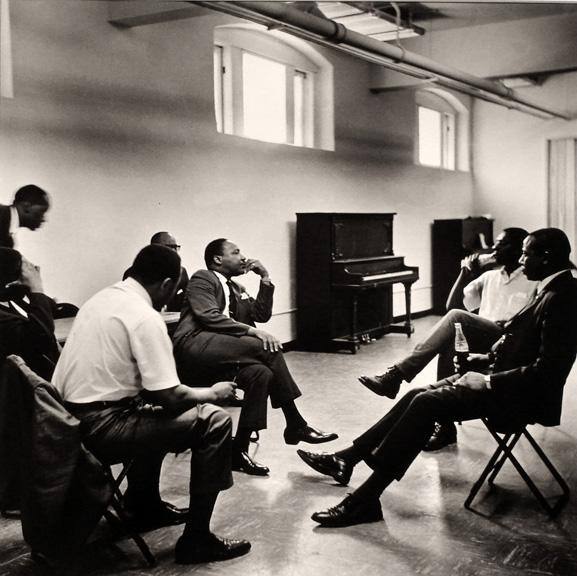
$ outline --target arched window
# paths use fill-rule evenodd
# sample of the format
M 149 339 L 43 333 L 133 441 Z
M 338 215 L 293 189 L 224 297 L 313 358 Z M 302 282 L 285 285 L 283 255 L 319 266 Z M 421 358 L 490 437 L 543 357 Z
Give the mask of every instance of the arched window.
M 332 75 L 332 65 L 307 43 L 278 32 L 271 32 L 249 25 L 215 27 L 214 48 L 215 111 L 217 130 L 222 133 L 242 136 L 268 142 L 280 143 L 313 148 L 334 150 Z
M 469 171 L 469 112 L 462 102 L 448 92 L 434 88 L 419 91 L 416 95 L 417 113 L 417 139 L 416 160 L 419 165 L 441 168 L 449 170 Z

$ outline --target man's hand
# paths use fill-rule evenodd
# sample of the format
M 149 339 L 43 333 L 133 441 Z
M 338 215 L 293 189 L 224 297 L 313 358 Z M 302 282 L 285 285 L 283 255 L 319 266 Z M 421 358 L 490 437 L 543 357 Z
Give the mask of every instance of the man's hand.
M 257 274 L 264 280 L 269 280 L 269 274 L 267 270 L 259 260 L 253 259 L 247 259 L 245 267 L 247 273 L 251 271 Z
M 482 390 L 487 389 L 487 385 L 485 381 L 485 375 L 477 372 L 468 372 L 461 377 L 453 384 L 456 386 L 463 386 L 468 388 L 472 390 L 476 390 L 478 391 Z
M 248 333 L 249 336 L 253 336 L 259 339 L 263 342 L 263 348 L 271 352 L 276 352 L 282 349 L 282 343 L 274 336 L 263 330 L 252 328 Z
M 464 258 L 461 262 L 461 268 L 469 272 L 477 272 L 480 267 L 479 258 L 479 254 L 475 253 Z
M 237 385 L 233 382 L 222 381 L 224 382 L 218 382 L 210 387 L 211 392 L 214 394 L 214 398 L 213 402 L 216 404 L 224 403 L 224 402 L 232 400 L 236 398 L 235 391 Z
M 460 362 L 458 356 L 454 356 L 453 361 L 456 373 L 464 373 L 470 371 L 477 372 L 488 368 L 490 364 L 490 358 L 488 354 L 469 353 L 464 363 Z
M 43 291 L 43 287 L 39 268 L 23 257 L 22 259 L 21 276 L 20 282 L 29 288 L 31 292 L 42 293 Z

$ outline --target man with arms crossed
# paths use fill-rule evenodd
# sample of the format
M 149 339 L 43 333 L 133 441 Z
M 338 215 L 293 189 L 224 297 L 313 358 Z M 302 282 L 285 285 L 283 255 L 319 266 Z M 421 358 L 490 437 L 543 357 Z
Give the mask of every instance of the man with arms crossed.
M 138 253 L 127 279 L 97 293 L 79 311 L 55 371 L 53 381 L 71 413 L 80 420 L 87 445 L 103 461 L 121 461 L 138 454 L 128 476 L 128 487 L 125 500 L 137 527 L 148 528 L 187 521 L 184 532 L 176 544 L 175 559 L 177 563 L 186 564 L 228 559 L 247 553 L 251 547 L 248 541 L 222 539 L 211 533 L 209 525 L 218 494 L 232 485 L 230 465 L 231 420 L 224 410 L 212 404 L 228 400 L 234 396 L 234 383 L 220 382 L 209 388 L 190 388 L 179 383 L 166 327 L 158 312 L 172 295 L 180 274 L 180 259 L 175 250 L 150 244 Z M 179 452 L 191 448 L 190 505 L 188 511 L 179 510 L 160 499 L 159 482 L 162 460 L 167 452 Z

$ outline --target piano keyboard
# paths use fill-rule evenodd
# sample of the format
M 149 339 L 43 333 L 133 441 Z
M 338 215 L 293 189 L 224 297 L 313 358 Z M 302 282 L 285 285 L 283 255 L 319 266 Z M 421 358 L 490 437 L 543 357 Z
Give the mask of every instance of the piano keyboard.
M 406 270 L 404 271 L 399 271 L 380 274 L 362 276 L 361 278 L 362 282 L 366 282 L 375 281 L 399 277 L 410 276 L 415 274 L 415 272 L 411 270 Z

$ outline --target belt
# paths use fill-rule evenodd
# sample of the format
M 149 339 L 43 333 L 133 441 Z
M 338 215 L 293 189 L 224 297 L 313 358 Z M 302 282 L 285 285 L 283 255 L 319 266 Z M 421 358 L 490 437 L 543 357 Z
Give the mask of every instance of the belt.
M 66 407 L 73 411 L 86 411 L 101 410 L 106 408 L 110 408 L 127 406 L 133 403 L 142 400 L 137 396 L 133 396 L 129 397 L 125 397 L 119 400 L 99 401 L 84 403 L 65 402 Z

